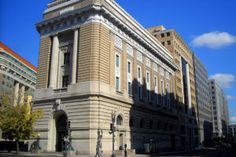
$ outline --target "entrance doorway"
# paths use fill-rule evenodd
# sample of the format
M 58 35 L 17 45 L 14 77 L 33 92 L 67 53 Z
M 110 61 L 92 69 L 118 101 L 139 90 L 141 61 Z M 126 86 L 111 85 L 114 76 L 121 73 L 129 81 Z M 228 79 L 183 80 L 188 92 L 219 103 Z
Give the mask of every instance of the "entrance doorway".
M 56 151 L 59 152 L 63 151 L 65 147 L 65 144 L 64 139 L 67 135 L 68 136 L 67 120 L 67 117 L 65 113 L 59 113 L 55 115 L 57 116 L 55 118 L 56 124 Z
M 123 150 L 124 148 L 124 143 L 123 142 L 124 138 L 123 133 L 120 133 L 119 136 L 119 150 Z

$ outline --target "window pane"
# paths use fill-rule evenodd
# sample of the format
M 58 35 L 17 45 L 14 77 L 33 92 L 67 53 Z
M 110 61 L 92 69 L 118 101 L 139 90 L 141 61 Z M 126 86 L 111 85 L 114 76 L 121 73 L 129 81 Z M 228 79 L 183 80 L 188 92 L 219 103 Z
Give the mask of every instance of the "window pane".
M 116 67 L 119 67 L 119 55 L 116 55 Z
M 64 53 L 64 64 L 69 64 L 70 62 L 70 53 Z
M 141 78 L 141 69 L 142 68 L 138 67 L 138 78 Z
M 128 73 L 132 72 L 131 71 L 131 64 L 132 63 L 128 62 Z
M 149 73 L 147 73 L 147 83 L 149 83 Z
M 62 83 L 62 87 L 67 87 L 69 83 L 69 76 L 67 75 L 65 76 L 63 76 Z
M 119 91 L 119 77 L 116 77 L 116 91 Z
M 128 94 L 131 95 L 132 93 L 132 86 L 131 82 L 128 82 Z

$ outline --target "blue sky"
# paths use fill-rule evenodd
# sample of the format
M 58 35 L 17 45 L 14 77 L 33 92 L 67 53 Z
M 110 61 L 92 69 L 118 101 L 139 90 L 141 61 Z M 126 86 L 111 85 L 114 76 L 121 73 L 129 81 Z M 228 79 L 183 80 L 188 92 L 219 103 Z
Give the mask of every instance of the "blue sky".
M 190 46 L 207 68 L 210 77 L 216 78 L 224 89 L 229 98 L 229 110 L 231 118 L 236 122 L 236 61 L 236 0 L 176 0 L 170 1 L 148 0 L 117 0 L 118 3 L 140 23 L 145 27 L 149 27 L 157 25 L 164 25 L 167 29 L 174 28 Z M 39 46 L 39 35 L 35 28 L 35 23 L 39 22 L 42 18 L 42 13 L 50 0 L 23 0 L 19 1 L 13 0 L 0 0 L 0 40 L 6 44 L 37 67 Z

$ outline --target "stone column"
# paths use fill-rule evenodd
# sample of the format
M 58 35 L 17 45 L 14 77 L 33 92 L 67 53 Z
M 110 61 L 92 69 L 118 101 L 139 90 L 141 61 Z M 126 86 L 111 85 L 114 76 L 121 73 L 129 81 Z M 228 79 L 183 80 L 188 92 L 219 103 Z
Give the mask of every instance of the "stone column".
M 25 87 L 23 84 L 20 88 L 20 92 L 19 103 L 21 106 L 24 102 L 25 88 Z
M 76 83 L 76 79 L 77 65 L 77 61 L 78 45 L 78 29 L 77 29 L 75 30 L 74 31 L 74 40 L 73 49 L 72 60 L 72 64 L 71 68 L 72 66 L 71 73 L 71 84 L 75 84 Z
M 50 81 L 49 84 L 50 82 L 49 87 L 50 87 L 54 89 L 56 88 L 57 82 L 57 71 L 58 65 L 59 49 L 59 43 L 58 36 L 54 36 L 53 39 L 51 57 L 50 66 L 51 64 L 50 69 L 50 79 L 49 79 Z
M 16 106 L 18 102 L 19 90 L 19 83 L 17 82 L 14 87 L 14 106 Z

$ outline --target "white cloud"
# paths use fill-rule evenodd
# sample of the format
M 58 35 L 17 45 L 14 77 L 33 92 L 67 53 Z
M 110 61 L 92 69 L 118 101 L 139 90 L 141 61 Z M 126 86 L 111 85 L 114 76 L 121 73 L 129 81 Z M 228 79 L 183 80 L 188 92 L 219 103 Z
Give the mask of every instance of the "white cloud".
M 230 116 L 230 122 L 232 123 L 236 123 L 236 116 L 232 116 L 231 118 Z
M 227 99 L 230 100 L 236 100 L 236 96 L 227 95 Z
M 205 33 L 198 36 L 193 39 L 191 43 L 194 47 L 206 47 L 215 49 L 230 45 L 236 43 L 236 36 L 234 36 L 226 32 L 223 32 L 215 31 L 213 32 Z
M 230 74 L 219 74 L 221 73 L 210 76 L 211 79 L 215 79 L 218 84 L 223 88 L 230 88 L 232 84 L 235 80 L 235 79 L 234 75 Z

